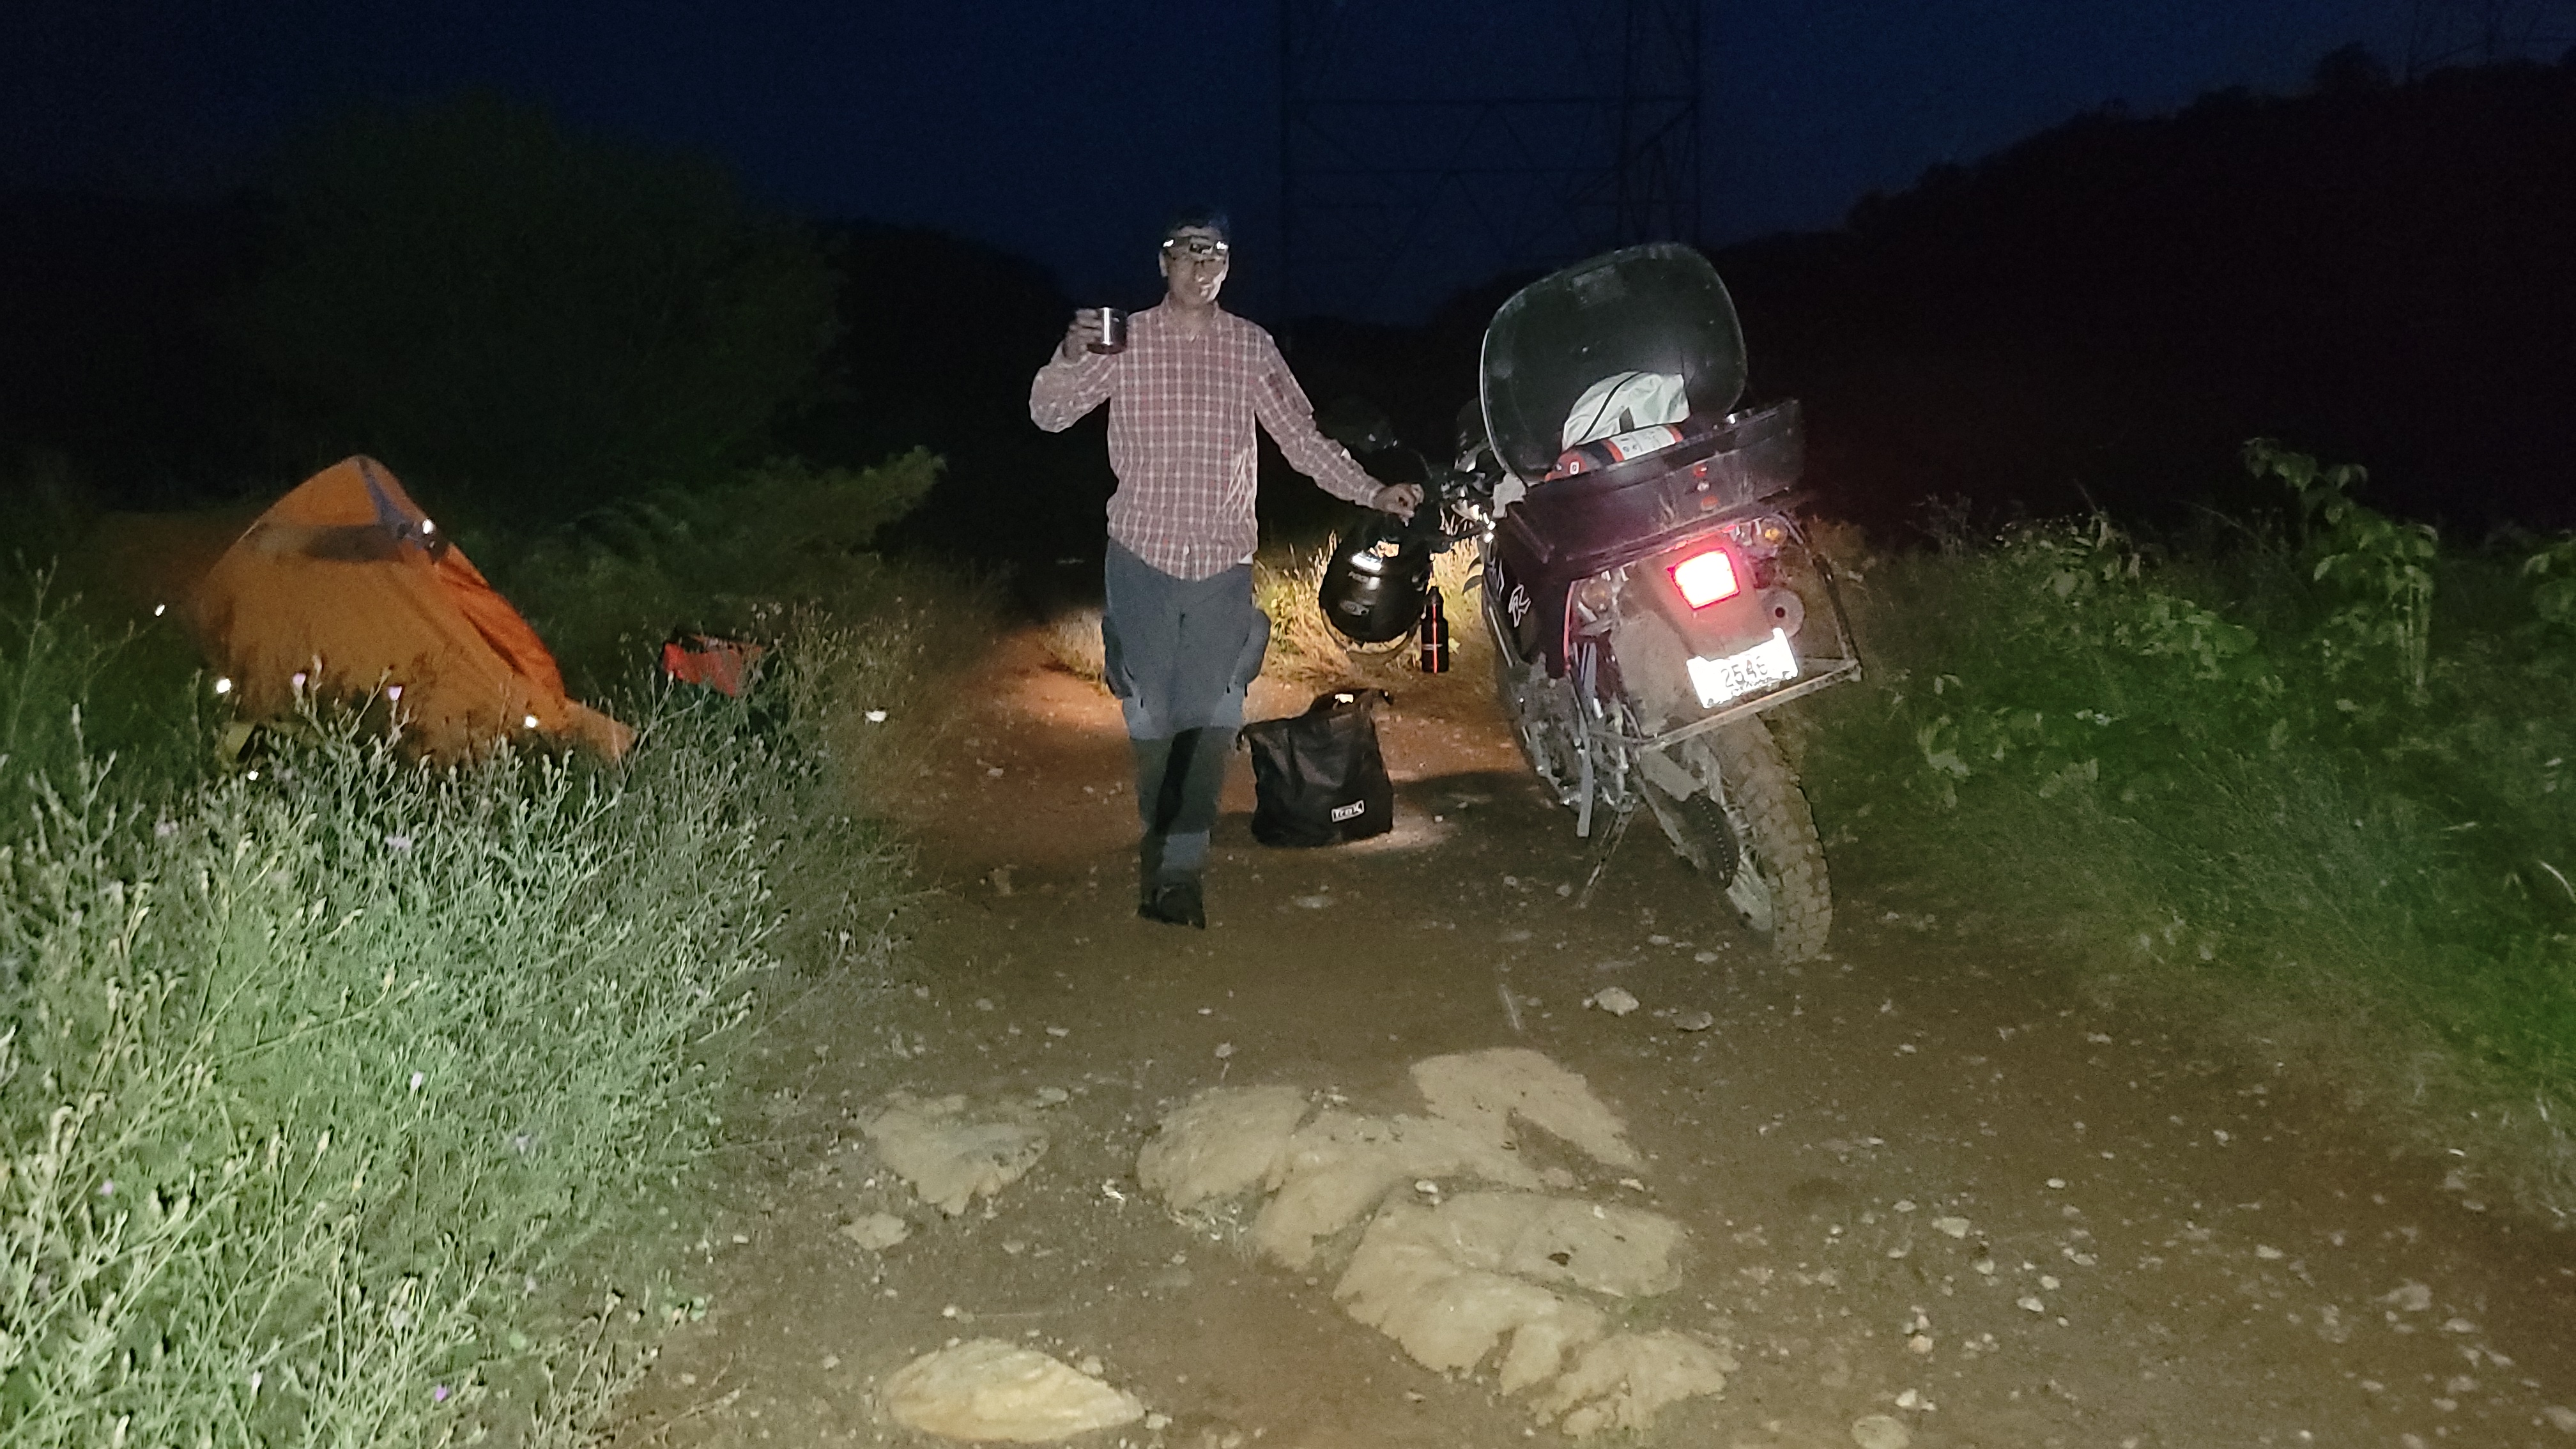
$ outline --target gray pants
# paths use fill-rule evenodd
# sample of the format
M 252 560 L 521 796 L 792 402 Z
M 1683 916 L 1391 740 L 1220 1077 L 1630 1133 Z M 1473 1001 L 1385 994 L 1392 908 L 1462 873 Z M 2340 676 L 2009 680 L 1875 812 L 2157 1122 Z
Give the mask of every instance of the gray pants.
M 1140 887 L 1149 892 L 1158 884 L 1196 878 L 1203 869 L 1228 757 L 1243 717 L 1246 692 L 1266 653 L 1270 623 L 1252 603 L 1250 565 L 1239 565 L 1205 580 L 1188 581 L 1160 572 L 1112 539 L 1105 562 L 1104 659 L 1107 684 L 1120 701 L 1134 757 L 1141 826 Z

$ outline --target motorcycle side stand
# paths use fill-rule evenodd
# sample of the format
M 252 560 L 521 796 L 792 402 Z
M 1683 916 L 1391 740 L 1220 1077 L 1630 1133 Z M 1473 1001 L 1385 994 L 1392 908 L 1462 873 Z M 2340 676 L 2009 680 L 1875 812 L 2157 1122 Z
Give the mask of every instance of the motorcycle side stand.
M 1593 862 L 1585 882 L 1573 902 L 1576 909 L 1585 909 L 1636 813 L 1636 806 L 1632 804 L 1615 814 L 1595 851 Z

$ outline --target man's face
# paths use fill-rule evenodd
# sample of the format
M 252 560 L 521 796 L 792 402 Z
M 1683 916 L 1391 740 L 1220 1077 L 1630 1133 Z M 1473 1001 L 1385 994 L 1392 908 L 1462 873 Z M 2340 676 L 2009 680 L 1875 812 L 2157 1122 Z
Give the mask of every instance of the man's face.
M 1231 255 L 1224 240 L 1213 229 L 1189 227 L 1174 233 L 1161 247 L 1160 267 L 1167 280 L 1168 296 L 1182 306 L 1209 306 L 1215 301 L 1227 276 Z

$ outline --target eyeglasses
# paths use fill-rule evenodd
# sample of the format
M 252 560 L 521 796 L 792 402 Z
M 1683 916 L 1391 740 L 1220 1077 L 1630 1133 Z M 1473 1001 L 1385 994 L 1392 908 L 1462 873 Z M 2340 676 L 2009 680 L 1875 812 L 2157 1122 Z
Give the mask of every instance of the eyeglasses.
M 1229 256 L 1231 246 L 1225 241 L 1206 237 L 1169 238 L 1162 243 L 1162 249 L 1167 253 L 1178 250 L 1193 258 L 1225 258 Z

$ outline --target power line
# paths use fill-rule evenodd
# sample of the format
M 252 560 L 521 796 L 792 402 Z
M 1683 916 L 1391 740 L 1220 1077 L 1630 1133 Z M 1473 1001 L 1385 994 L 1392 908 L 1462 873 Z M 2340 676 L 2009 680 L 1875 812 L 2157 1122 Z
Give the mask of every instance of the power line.
M 1445 7 L 1427 0 L 1357 5 L 1345 0 L 1279 0 L 1281 316 L 1379 314 L 1396 304 L 1514 270 L 1546 266 L 1614 245 L 1646 240 L 1696 239 L 1700 228 L 1701 0 L 1561 0 L 1553 15 L 1531 6 L 1506 25 L 1485 8 Z M 1391 58 L 1419 55 L 1425 32 L 1447 41 L 1439 70 L 1426 71 Z
M 2412 80 L 2442 66 L 2465 63 L 2486 64 L 2518 59 L 2554 59 L 2576 40 L 2576 5 L 2564 0 L 2413 0 L 2405 78 Z

